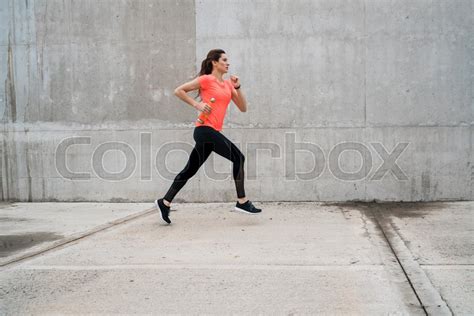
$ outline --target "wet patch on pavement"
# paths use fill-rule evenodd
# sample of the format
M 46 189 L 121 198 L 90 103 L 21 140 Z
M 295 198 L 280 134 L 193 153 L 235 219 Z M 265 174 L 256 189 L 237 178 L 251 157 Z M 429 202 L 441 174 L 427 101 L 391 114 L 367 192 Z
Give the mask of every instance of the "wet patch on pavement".
M 19 251 L 24 250 L 45 242 L 54 241 L 63 238 L 63 236 L 54 233 L 46 232 L 34 232 L 32 233 L 21 234 L 15 235 L 0 235 L 0 257 L 7 257 L 12 254 Z
M 442 210 L 448 207 L 445 203 L 439 202 L 336 202 L 334 203 L 323 203 L 324 206 L 333 206 L 345 209 L 350 208 L 363 212 L 365 212 L 376 209 L 382 212 L 386 212 L 388 215 L 392 215 L 399 218 L 418 218 L 426 216 L 432 211 Z
M 0 216 L 0 222 L 22 222 L 29 221 L 29 219 L 27 218 L 22 218 L 8 217 L 4 217 Z
M 0 202 L 0 209 L 5 209 L 13 207 L 16 207 L 16 204 L 13 202 Z

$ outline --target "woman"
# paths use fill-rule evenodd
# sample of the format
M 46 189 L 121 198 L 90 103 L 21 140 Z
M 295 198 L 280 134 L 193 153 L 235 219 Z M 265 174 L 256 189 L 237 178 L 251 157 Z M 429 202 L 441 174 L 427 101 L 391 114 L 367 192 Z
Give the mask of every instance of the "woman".
M 173 199 L 191 177 L 193 177 L 200 167 L 213 151 L 233 162 L 233 173 L 238 199 L 235 210 L 254 215 L 262 210 L 257 208 L 245 197 L 244 182 L 244 156 L 238 148 L 229 140 L 221 132 L 226 111 L 231 99 L 243 113 L 247 111 L 247 103 L 245 97 L 241 90 L 240 81 L 237 76 L 231 76 L 229 80 L 224 80 L 223 75 L 227 73 L 229 66 L 228 59 L 225 52 L 219 49 L 209 51 L 206 59 L 202 61 L 200 73 L 197 78 L 180 86 L 175 89 L 175 95 L 185 102 L 202 112 L 196 122 L 193 136 L 196 143 L 184 168 L 175 178 L 173 183 L 164 197 L 154 201 L 156 206 L 160 210 L 162 220 L 169 224 L 171 223 L 169 217 L 170 205 Z M 197 102 L 186 93 L 198 90 L 201 97 L 201 102 Z

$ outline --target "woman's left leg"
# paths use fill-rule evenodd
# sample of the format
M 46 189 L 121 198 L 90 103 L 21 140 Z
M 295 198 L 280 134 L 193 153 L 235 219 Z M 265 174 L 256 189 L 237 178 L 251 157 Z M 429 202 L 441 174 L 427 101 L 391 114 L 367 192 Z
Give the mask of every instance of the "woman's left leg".
M 242 199 L 246 197 L 245 193 L 244 182 L 244 167 L 245 157 L 236 145 L 235 145 L 221 133 L 218 131 L 213 139 L 214 146 L 213 151 L 214 151 L 221 156 L 230 160 L 233 162 L 233 178 L 234 180 L 238 198 Z
M 259 214 L 262 210 L 255 207 L 252 202 L 245 197 L 244 182 L 244 165 L 245 157 L 237 147 L 229 140 L 224 136 L 220 132 L 217 138 L 216 136 L 214 140 L 215 146 L 214 151 L 218 154 L 232 161 L 233 163 L 233 175 L 237 192 L 238 200 L 235 206 L 235 210 L 241 212 L 249 214 Z

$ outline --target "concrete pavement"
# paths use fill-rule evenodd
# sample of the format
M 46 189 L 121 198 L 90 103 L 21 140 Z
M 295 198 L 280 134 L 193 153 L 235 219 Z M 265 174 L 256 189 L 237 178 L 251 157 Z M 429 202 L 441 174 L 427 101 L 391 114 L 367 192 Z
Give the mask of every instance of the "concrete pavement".
M 473 232 L 473 202 L 419 203 L 280 203 L 255 203 L 265 209 L 261 215 L 253 216 L 231 212 L 234 203 L 174 204 L 171 216 L 173 224 L 169 226 L 160 224 L 158 214 L 149 208 L 152 204 L 34 203 L 19 203 L 4 205 L 0 210 L 2 268 L 0 272 L 0 314 L 102 313 L 193 314 L 317 314 L 321 313 L 340 314 L 453 314 L 465 315 L 474 313 Z M 47 241 L 30 245 L 23 236 L 39 236 Z

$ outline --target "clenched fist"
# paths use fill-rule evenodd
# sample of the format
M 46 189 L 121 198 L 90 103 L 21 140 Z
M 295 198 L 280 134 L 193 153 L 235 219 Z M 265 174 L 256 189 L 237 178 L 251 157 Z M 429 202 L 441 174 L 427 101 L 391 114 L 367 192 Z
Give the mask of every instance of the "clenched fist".
M 232 75 L 231 74 L 230 78 L 232 85 L 233 83 L 234 88 L 238 88 L 240 85 L 240 81 L 238 76 Z

